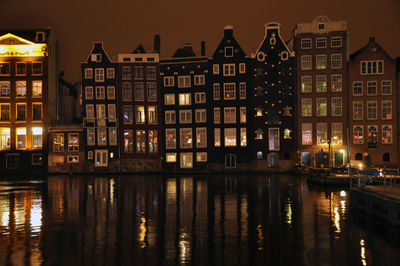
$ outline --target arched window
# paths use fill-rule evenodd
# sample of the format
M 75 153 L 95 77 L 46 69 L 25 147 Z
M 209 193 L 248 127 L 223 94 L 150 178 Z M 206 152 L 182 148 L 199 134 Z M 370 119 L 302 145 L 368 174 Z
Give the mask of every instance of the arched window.
M 274 152 L 270 153 L 268 153 L 267 157 L 267 161 L 268 167 L 278 167 L 279 165 L 279 157 L 278 153 Z
M 377 148 L 377 144 L 378 136 L 377 136 L 378 134 L 376 126 L 368 126 L 368 148 Z
M 261 160 L 263 157 L 263 153 L 260 151 L 258 151 L 257 154 L 257 160 Z

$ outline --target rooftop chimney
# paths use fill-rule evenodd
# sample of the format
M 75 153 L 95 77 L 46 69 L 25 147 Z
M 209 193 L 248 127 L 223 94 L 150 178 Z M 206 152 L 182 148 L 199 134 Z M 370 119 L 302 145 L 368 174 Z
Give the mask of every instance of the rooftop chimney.
M 224 28 L 224 36 L 227 37 L 233 37 L 233 26 L 230 25 L 226 25 Z
M 201 56 L 205 56 L 205 41 L 201 41 Z
M 184 43 L 183 48 L 184 51 L 191 53 L 192 51 L 192 43 Z
M 157 33 L 154 37 L 154 53 L 156 53 L 160 54 L 160 35 L 158 34 Z

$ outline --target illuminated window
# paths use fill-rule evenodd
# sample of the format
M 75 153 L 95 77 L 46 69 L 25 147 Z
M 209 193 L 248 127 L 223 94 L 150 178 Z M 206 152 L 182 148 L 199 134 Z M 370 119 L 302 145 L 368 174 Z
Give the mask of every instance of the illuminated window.
M 362 144 L 364 143 L 363 138 L 363 126 L 361 125 L 355 125 L 357 126 L 353 126 L 353 143 L 356 144 Z
M 214 124 L 220 124 L 220 108 L 214 108 Z
M 327 142 L 327 124 L 325 123 L 317 123 L 317 144 L 326 144 Z
M 16 65 L 16 75 L 19 76 L 25 76 L 26 74 L 26 63 L 22 62 L 17 62 Z
M 132 101 L 132 90 L 131 83 L 129 82 L 123 82 L 122 85 L 122 100 L 125 101 Z
M 107 78 L 110 79 L 114 79 L 115 77 L 115 69 L 113 68 L 107 68 Z
M 256 116 L 259 117 L 263 116 L 263 108 L 261 107 L 257 107 L 255 108 L 256 112 Z
M 85 88 L 85 98 L 88 99 L 93 99 L 93 88 L 92 86 L 88 86 L 86 87 Z
M 138 153 L 142 153 L 146 152 L 146 132 L 143 130 L 136 130 L 136 150 Z
M 353 120 L 362 120 L 363 118 L 363 102 L 361 101 L 353 101 Z
M 70 163 L 79 163 L 79 155 L 68 155 L 67 158 L 67 162 Z
M 227 124 L 235 124 L 236 122 L 236 107 L 225 107 L 224 110 L 224 123 Z
M 316 48 L 326 48 L 327 44 L 327 42 L 326 38 L 316 38 Z
M 180 93 L 179 96 L 179 105 L 182 106 L 187 105 L 191 105 L 191 94 L 189 93 Z
M 165 124 L 175 124 L 176 122 L 176 115 L 175 111 L 166 111 L 164 112 L 165 114 Z
M 332 54 L 331 57 L 331 68 L 342 68 L 342 54 Z
M 207 152 L 197 152 L 196 155 L 196 161 L 199 162 L 207 162 Z
M 16 81 L 16 96 L 18 97 L 22 97 L 26 96 L 26 81 Z
M 133 139 L 133 130 L 124 130 L 124 152 L 127 153 L 132 153 L 134 152 Z
M 198 104 L 202 103 L 206 103 L 206 93 L 204 92 L 196 92 L 195 95 L 195 103 Z
M 9 76 L 10 74 L 10 63 L 8 62 L 0 62 L 0 76 Z
M 312 145 L 312 124 L 310 123 L 303 123 L 302 126 L 302 145 Z
M 69 133 L 68 136 L 68 151 L 79 151 L 79 134 L 77 133 Z
M 131 79 L 131 67 L 129 66 L 123 66 L 122 69 L 122 79 L 127 80 Z
M 221 129 L 219 128 L 214 128 L 214 147 L 220 147 L 221 145 Z
M 301 49 L 308 49 L 312 48 L 312 40 L 308 38 L 306 39 L 301 39 Z
M 144 106 L 135 106 L 135 113 L 136 123 L 145 123 L 145 111 Z
M 93 128 L 87 128 L 87 145 L 92 146 L 96 145 L 95 144 L 95 129 Z
M 312 116 L 312 99 L 310 98 L 303 98 L 302 101 L 302 116 L 304 117 L 308 117 Z
M 9 97 L 10 95 L 10 82 L 8 81 L 0 81 L 0 91 L 1 97 Z
M 164 86 L 167 87 L 171 87 L 175 86 L 175 80 L 173 76 L 167 76 L 169 77 L 164 77 Z
M 284 113 L 283 111 L 283 116 L 291 116 L 292 114 L 291 115 L 291 110 L 292 108 L 288 106 L 285 106 L 283 109 Z
M 158 139 L 157 130 L 149 130 L 148 132 L 149 144 L 148 142 L 149 153 L 154 153 L 158 152 Z
M 10 121 L 10 104 L 0 104 L 0 110 L 1 114 L 0 117 L 0 121 Z
M 340 74 L 334 74 L 336 75 L 331 75 L 331 91 L 334 92 L 338 92 L 342 91 L 342 75 Z
M 97 104 L 96 107 L 96 113 L 97 117 L 98 125 L 102 125 L 105 126 L 106 112 L 105 108 L 105 104 Z
M 88 118 L 88 122 L 90 122 L 92 118 L 96 117 L 94 115 L 94 108 L 93 104 L 87 104 L 85 110 L 86 108 L 86 118 Z
M 104 82 L 104 69 L 102 68 L 96 68 L 95 71 L 95 82 Z
M 201 128 L 196 128 L 196 148 L 206 148 L 207 146 L 207 132 L 205 127 Z
M 191 77 L 189 76 L 178 76 L 178 88 L 187 88 L 191 86 Z
M 383 125 L 382 128 L 382 144 L 392 144 L 393 142 L 392 125 Z
M 107 86 L 107 99 L 115 99 L 115 86 Z
M 148 123 L 151 124 L 157 124 L 157 111 L 156 106 L 149 106 L 147 107 L 148 111 Z
M 193 166 L 193 153 L 181 153 L 180 156 L 180 167 L 183 168 L 192 168 Z
M 246 147 L 247 145 L 247 129 L 245 128 L 240 128 L 240 146 L 242 147 Z
M 343 136 L 342 127 L 342 123 L 332 123 L 332 144 L 342 144 L 343 142 Z
M 325 55 L 316 55 L 316 69 L 326 69 L 327 67 L 327 56 Z
M 362 96 L 363 92 L 363 82 L 361 81 L 354 81 L 353 84 L 353 96 Z
M 232 100 L 236 98 L 236 90 L 235 83 L 225 83 L 224 86 L 224 100 Z
M 42 133 L 43 131 L 41 127 L 33 127 L 32 130 L 32 148 L 41 148 L 42 146 Z
M 176 147 L 176 129 L 166 129 L 165 132 L 166 142 L 165 140 L 166 145 L 166 149 L 175 149 Z
M 213 64 L 213 73 L 214 75 L 218 75 L 219 73 L 219 65 L 217 64 Z
M 287 128 L 285 128 L 284 131 L 283 135 L 283 139 L 290 139 L 292 138 L 291 134 L 292 132 L 293 131 Z
M 17 109 L 17 115 L 16 120 L 19 121 L 25 121 L 26 119 L 26 104 L 18 104 L 16 105 Z
M 206 109 L 196 109 L 195 112 L 195 122 L 198 123 L 205 123 L 206 121 Z
M 174 105 L 175 103 L 175 95 L 173 94 L 165 94 L 164 97 L 164 104 L 167 105 Z
M 195 75 L 194 78 L 194 85 L 204 85 L 205 83 L 205 75 Z
M 98 167 L 107 167 L 108 165 L 108 150 L 95 150 L 95 166 Z
M 155 83 L 151 82 L 153 83 L 148 83 L 146 84 L 147 88 L 147 100 L 150 101 L 156 101 L 157 99 L 156 83 Z
M 377 102 L 375 101 L 368 101 L 367 104 L 367 119 L 372 120 L 377 119 Z
M 166 153 L 166 162 L 169 163 L 176 162 L 176 153 Z
M 188 148 L 192 148 L 193 144 L 192 128 L 181 128 L 180 131 L 180 148 L 186 149 Z
M 92 79 L 93 77 L 93 72 L 92 68 L 85 68 L 84 73 L 85 79 Z
M 276 151 L 280 149 L 280 135 L 279 128 L 270 128 L 268 129 L 269 137 L 269 150 L 272 150 Z
M 134 79 L 143 79 L 144 77 L 144 68 L 141 66 L 134 66 Z
M 376 126 L 368 126 L 368 138 L 367 140 L 368 148 L 377 148 L 378 135 L 377 128 Z
M 342 98 L 331 98 L 331 115 L 334 116 L 342 116 Z
M 220 98 L 220 84 L 216 83 L 214 83 L 213 86 L 213 99 L 215 100 L 219 100 Z
M 226 76 L 234 76 L 235 74 L 235 64 L 223 64 L 223 75 Z
M 42 104 L 40 103 L 32 103 L 32 121 L 41 121 L 42 119 Z
M 392 101 L 390 100 L 384 100 L 381 102 L 382 114 L 382 119 L 384 120 L 388 120 L 392 119 Z
M 342 37 L 331 37 L 331 47 L 342 47 Z
M 381 83 L 381 94 L 384 95 L 392 95 L 392 81 L 390 80 L 382 80 Z
M 224 141 L 225 147 L 236 147 L 236 128 L 225 128 L 224 131 Z
M 105 127 L 98 127 L 97 130 L 97 143 L 99 146 L 103 146 L 107 145 L 107 131 Z
M 108 104 L 108 114 L 109 122 L 115 122 L 116 120 L 116 105 L 114 104 Z
M 233 57 L 233 47 L 225 47 L 224 49 L 225 53 L 225 57 Z
M 246 99 L 246 83 L 240 83 L 239 86 L 239 98 L 242 99 Z
M 0 128 L 0 149 L 9 149 L 10 147 L 10 128 Z
M 146 78 L 149 79 L 156 79 L 156 67 L 154 66 L 147 66 L 146 69 Z
M 42 81 L 32 81 L 32 97 L 41 97 L 42 95 Z
M 132 106 L 126 105 L 124 105 L 123 108 L 123 123 L 126 124 L 131 124 L 133 123 L 133 119 Z
M 316 115 L 319 116 L 327 116 L 327 99 L 325 98 L 317 98 L 316 101 Z
M 240 123 L 246 123 L 246 107 L 240 107 Z
M 109 137 L 109 145 L 112 146 L 116 146 L 117 144 L 117 129 L 115 127 L 111 127 L 108 129 Z
M 145 93 L 144 83 L 140 82 L 136 82 L 134 83 L 135 97 L 135 101 L 144 101 Z
M 312 68 L 312 56 L 310 55 L 304 55 L 302 56 L 301 57 L 301 70 L 311 70 Z
M 301 81 L 302 91 L 303 93 L 312 92 L 312 77 L 310 76 L 301 76 Z
M 240 63 L 239 66 L 239 73 L 241 74 L 245 74 L 246 70 L 246 66 L 245 63 Z

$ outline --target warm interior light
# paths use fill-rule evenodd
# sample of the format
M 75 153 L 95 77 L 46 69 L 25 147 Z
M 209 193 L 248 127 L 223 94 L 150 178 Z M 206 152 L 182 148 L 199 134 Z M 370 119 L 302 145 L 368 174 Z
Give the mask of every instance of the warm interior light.
M 40 127 L 33 127 L 32 130 L 33 135 L 41 135 L 42 133 L 42 128 Z
M 14 39 L 16 40 L 16 44 L 4 44 L 0 45 L 0 57 L 3 56 L 7 57 L 12 56 L 17 56 L 21 57 L 28 56 L 46 56 L 47 50 L 47 45 L 43 43 L 35 43 L 19 37 L 10 33 L 9 33 L 0 37 L 0 41 L 8 39 Z
M 26 128 L 17 128 L 17 135 L 26 135 Z

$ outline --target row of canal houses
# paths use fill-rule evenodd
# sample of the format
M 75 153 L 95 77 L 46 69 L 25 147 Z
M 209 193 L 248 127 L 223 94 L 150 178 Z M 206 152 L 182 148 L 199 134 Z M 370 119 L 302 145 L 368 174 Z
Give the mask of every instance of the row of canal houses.
M 398 166 L 398 103 L 396 62 L 371 38 L 367 45 L 349 57 L 347 23 L 343 21 L 331 21 L 327 16 L 318 16 L 312 22 L 297 24 L 289 41 L 285 43 L 280 34 L 280 24 L 273 22 L 265 25 L 264 37 L 253 53 L 247 55 L 235 38 L 232 26 L 226 26 L 220 43 L 211 55 L 207 58 L 205 42 L 201 42 L 200 53 L 196 53 L 191 43 L 186 43 L 169 58 L 160 58 L 160 35 L 155 35 L 153 51 L 147 52 L 141 44 L 130 53 L 109 56 L 102 42 L 95 42 L 87 58 L 81 65 L 82 77 L 80 99 L 72 86 L 60 76 L 54 81 L 54 43 L 50 31 L 36 31 L 35 36 L 24 33 L 0 35 L 0 46 L 1 122 L 1 169 L 47 169 L 51 172 L 68 171 L 156 172 L 163 170 L 177 171 L 192 170 L 227 171 L 288 170 L 297 164 L 314 167 L 343 166 L 350 160 L 375 165 Z M 39 46 L 35 54 L 23 52 L 23 46 Z M 71 125 L 69 117 L 78 117 L 82 119 Z M 27 66 L 25 74 L 20 74 L 22 61 Z M 21 95 L 21 85 L 24 81 L 27 93 Z M 25 120 L 21 119 L 22 105 L 25 109 Z M 38 61 L 43 68 L 38 75 Z M 37 91 L 39 80 L 41 84 L 40 95 Z M 38 104 L 43 108 L 38 115 Z

